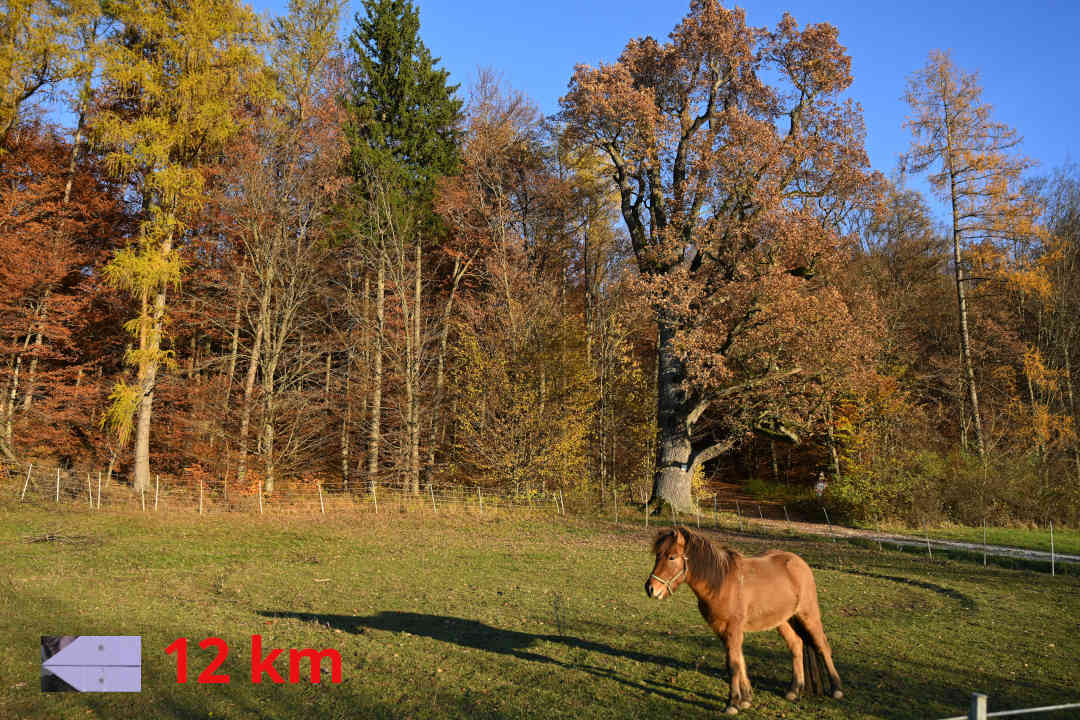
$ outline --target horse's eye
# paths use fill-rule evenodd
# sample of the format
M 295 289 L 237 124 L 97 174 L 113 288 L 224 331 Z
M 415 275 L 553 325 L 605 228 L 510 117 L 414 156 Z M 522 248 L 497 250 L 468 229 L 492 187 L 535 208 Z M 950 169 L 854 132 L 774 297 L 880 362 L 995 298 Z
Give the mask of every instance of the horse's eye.
M 670 555 L 669 558 L 671 560 L 677 559 L 675 555 Z

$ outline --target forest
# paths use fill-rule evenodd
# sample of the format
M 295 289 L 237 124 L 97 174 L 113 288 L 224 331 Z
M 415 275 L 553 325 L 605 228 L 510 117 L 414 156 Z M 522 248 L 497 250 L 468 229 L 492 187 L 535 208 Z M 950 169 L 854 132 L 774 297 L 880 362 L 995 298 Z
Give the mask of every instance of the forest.
M 290 0 L 287 15 L 267 20 L 236 0 L 8 0 L 0 31 L 0 463 L 13 472 L 30 464 L 104 470 L 107 482 L 145 490 L 157 474 L 177 484 L 217 481 L 264 497 L 318 483 L 327 493 L 358 494 L 377 482 L 419 493 L 432 484 L 544 492 L 685 511 L 707 500 L 719 481 L 797 497 L 826 475 L 825 506 L 846 522 L 1080 523 L 1080 409 L 1074 391 L 1080 346 L 1080 169 L 1038 167 L 1022 154 L 1021 131 L 996 120 L 974 68 L 960 67 L 947 50 L 933 52 L 895 93 L 907 101 L 910 144 L 899 168 L 871 168 L 842 28 L 781 17 L 765 28 L 715 0 L 694 0 L 667 39 L 630 38 L 614 63 L 570 68 L 559 112 L 548 116 L 492 69 L 459 87 L 424 43 L 418 10 L 410 0 L 366 0 L 351 20 L 339 0 Z M 933 196 L 910 189 L 918 176 Z

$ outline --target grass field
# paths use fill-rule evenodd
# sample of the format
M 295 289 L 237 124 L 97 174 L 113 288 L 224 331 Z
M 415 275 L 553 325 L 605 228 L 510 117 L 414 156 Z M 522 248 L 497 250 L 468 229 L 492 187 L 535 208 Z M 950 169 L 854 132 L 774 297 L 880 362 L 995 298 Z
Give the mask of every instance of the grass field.
M 15 508 L 0 506 L 0 608 L 0 718 L 353 718 L 714 717 L 724 711 L 728 690 L 722 645 L 706 630 L 687 587 L 668 602 L 648 601 L 642 589 L 652 563 L 646 529 L 549 516 L 399 514 L 288 518 L 156 516 Z M 745 650 L 756 703 L 739 718 L 938 718 L 963 713 L 971 691 L 989 692 L 992 711 L 1080 701 L 1080 579 L 944 561 L 820 540 L 730 534 L 714 537 L 750 553 L 775 545 L 801 553 L 816 570 L 825 624 L 848 695 L 843 701 L 812 697 L 792 705 L 781 698 L 792 674 L 786 646 L 775 632 L 748 635 Z M 38 637 L 43 634 L 135 634 L 143 636 L 143 692 L 137 695 L 40 693 Z M 343 683 L 280 685 L 250 683 L 251 635 L 260 633 L 265 648 L 335 648 L 343 657 Z M 198 684 L 193 681 L 214 655 L 196 647 L 208 635 L 224 638 L 231 652 L 217 672 L 231 675 L 229 684 Z M 188 684 L 176 684 L 176 662 L 164 649 L 181 635 L 190 639 Z M 1078 717 L 1060 711 L 1039 718 Z M 31 543 L 51 532 L 57 540 Z
M 988 544 L 1020 547 L 1047 552 L 1051 551 L 1051 540 L 1048 528 L 1037 529 L 1013 528 L 986 528 L 986 540 Z M 983 543 L 983 528 L 975 528 L 954 526 L 929 530 L 930 538 L 975 543 Z M 1053 539 L 1055 552 L 1080 555 L 1080 530 L 1055 528 Z M 918 536 L 922 534 L 920 530 L 909 530 L 911 534 Z

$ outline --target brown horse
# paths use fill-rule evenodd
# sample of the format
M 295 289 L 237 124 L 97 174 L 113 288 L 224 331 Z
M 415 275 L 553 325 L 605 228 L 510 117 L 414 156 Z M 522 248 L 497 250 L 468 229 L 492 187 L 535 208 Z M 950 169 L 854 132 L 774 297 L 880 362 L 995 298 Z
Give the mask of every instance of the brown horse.
M 831 649 L 823 629 L 814 577 L 806 562 L 793 553 L 773 550 L 750 559 L 728 548 L 717 549 L 706 539 L 683 527 L 660 531 L 652 545 L 657 561 L 645 586 L 648 597 L 659 599 L 670 597 L 683 581 L 697 594 L 699 609 L 707 624 L 724 640 L 727 650 L 728 668 L 731 675 L 728 715 L 750 707 L 752 692 L 742 651 L 743 633 L 777 628 L 791 650 L 794 678 L 786 699 L 796 700 L 804 687 L 804 641 L 821 653 L 830 676 L 833 698 L 842 699 L 841 682 L 833 663 Z

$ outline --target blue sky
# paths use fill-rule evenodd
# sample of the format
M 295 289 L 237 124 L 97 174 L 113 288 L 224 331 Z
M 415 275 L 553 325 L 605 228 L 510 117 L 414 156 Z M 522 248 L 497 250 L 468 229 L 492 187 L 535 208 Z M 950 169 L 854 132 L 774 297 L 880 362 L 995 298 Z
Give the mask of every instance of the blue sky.
M 753 0 L 744 4 L 750 24 L 772 27 L 786 10 L 801 24 L 827 21 L 838 27 L 840 40 L 852 55 L 854 82 L 849 95 L 862 104 L 867 128 L 867 147 L 873 167 L 889 174 L 909 144 L 909 133 L 901 126 L 908 110 L 901 98 L 908 75 L 923 65 L 931 49 L 952 49 L 956 61 L 965 71 L 979 71 L 986 101 L 995 107 L 995 118 L 1016 128 L 1025 139 L 1019 151 L 1041 163 L 1040 171 L 1049 172 L 1070 160 L 1080 162 L 1080 143 L 1075 132 L 1080 105 L 1080 54 L 1075 34 L 1080 26 L 1080 0 L 1030 0 L 1022 3 L 1000 0 L 828 0 Z M 613 62 L 629 38 L 648 34 L 663 40 L 688 9 L 688 0 L 554 0 L 524 4 L 511 0 L 414 0 L 419 8 L 422 39 L 464 90 L 480 67 L 491 67 L 511 86 L 531 96 L 544 113 L 555 113 L 575 63 Z M 360 0 L 353 0 L 343 16 L 342 33 L 351 31 Z M 280 13 L 284 0 L 253 0 L 257 10 Z

